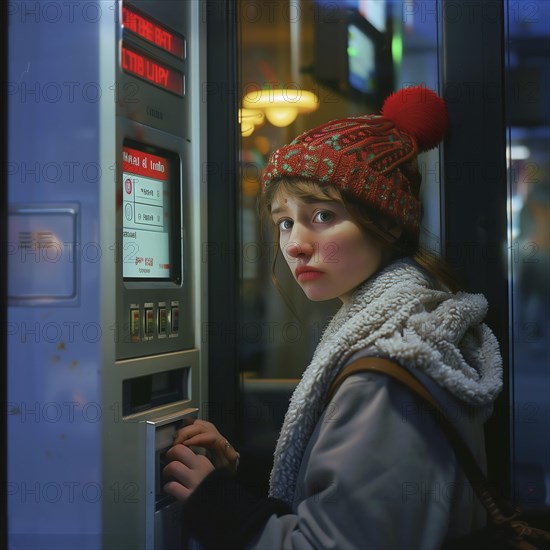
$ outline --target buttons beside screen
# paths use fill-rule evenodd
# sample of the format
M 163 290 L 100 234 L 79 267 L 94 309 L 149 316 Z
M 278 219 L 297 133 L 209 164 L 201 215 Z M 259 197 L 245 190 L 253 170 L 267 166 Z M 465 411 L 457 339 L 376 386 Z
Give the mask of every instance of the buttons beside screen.
M 137 304 L 131 304 L 129 311 L 129 336 L 131 342 L 136 342 L 167 338 L 179 338 L 179 301 L 173 301 L 168 304 L 165 302 Z
M 167 313 L 166 304 L 163 302 L 158 304 L 157 316 L 158 336 L 160 338 L 165 338 L 167 334 Z
M 132 307 L 130 309 L 130 337 L 132 342 L 140 341 L 140 311 L 139 307 L 136 308 Z
M 154 335 L 155 323 L 154 313 L 153 308 L 153 304 L 145 304 L 144 313 L 145 326 L 144 335 L 144 339 L 152 339 Z
M 172 302 L 171 307 L 171 336 L 176 336 L 179 331 L 179 302 Z

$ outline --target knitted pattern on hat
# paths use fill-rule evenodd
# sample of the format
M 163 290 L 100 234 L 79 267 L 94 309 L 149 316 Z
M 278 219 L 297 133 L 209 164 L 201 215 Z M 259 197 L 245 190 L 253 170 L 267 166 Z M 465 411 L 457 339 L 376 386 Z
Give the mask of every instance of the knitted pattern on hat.
M 447 112 L 444 102 L 432 91 L 420 86 L 415 88 L 407 88 L 393 94 L 385 101 L 380 115 L 368 115 L 335 120 L 303 133 L 288 145 L 284 146 L 273 153 L 264 172 L 263 179 L 264 188 L 281 178 L 295 178 L 316 182 L 322 185 L 335 185 L 343 192 L 397 222 L 409 231 L 418 232 L 420 224 L 421 210 L 419 199 L 421 178 L 417 165 L 416 155 L 420 152 L 435 147 L 443 137 L 447 127 Z
M 422 371 L 453 395 L 468 405 L 479 409 L 483 417 L 502 389 L 502 362 L 497 340 L 491 331 L 483 322 L 487 309 L 487 302 L 481 294 L 454 293 L 433 287 L 430 278 L 410 260 L 398 260 L 368 280 L 356 290 L 349 303 L 344 304 L 328 325 L 310 363 L 292 396 L 276 447 L 270 483 L 270 495 L 291 505 L 294 499 L 295 485 L 305 449 L 321 415 L 326 394 L 332 381 L 350 355 L 363 349 L 375 349 L 378 355 L 390 358 L 406 367 Z

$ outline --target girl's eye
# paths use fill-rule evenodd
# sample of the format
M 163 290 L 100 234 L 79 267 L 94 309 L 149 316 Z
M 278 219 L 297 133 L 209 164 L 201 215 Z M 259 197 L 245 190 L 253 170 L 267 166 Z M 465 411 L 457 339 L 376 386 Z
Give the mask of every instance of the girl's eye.
M 292 228 L 292 224 L 291 220 L 285 219 L 278 221 L 278 223 L 279 229 L 282 231 L 289 230 Z
M 326 223 L 333 219 L 334 216 L 332 212 L 326 211 L 320 211 L 315 214 L 314 220 L 321 223 Z

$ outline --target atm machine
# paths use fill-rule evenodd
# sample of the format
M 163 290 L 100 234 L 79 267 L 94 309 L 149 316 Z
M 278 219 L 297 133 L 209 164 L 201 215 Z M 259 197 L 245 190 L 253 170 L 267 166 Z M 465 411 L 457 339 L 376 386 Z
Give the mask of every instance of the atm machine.
M 206 266 L 199 253 L 205 238 L 205 186 L 201 184 L 201 167 L 205 162 L 205 104 L 201 99 L 201 83 L 205 83 L 205 25 L 203 1 L 147 0 L 76 2 L 14 2 L 9 5 L 8 162 L 9 205 L 8 236 L 8 539 L 10 548 L 84 548 L 157 549 L 180 548 L 181 505 L 162 492 L 164 457 L 176 430 L 200 415 L 206 391 L 206 357 L 199 338 L 206 314 Z

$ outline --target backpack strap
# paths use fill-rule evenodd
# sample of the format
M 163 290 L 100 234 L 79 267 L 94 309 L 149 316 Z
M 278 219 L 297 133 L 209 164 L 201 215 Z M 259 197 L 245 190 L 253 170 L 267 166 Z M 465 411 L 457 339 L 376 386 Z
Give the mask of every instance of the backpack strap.
M 436 422 L 445 434 L 455 453 L 456 457 L 477 496 L 488 512 L 493 522 L 497 524 L 501 524 L 518 515 L 519 511 L 498 497 L 491 488 L 488 481 L 469 448 L 443 409 L 419 380 L 406 369 L 391 360 L 378 357 L 366 357 L 355 360 L 340 371 L 330 385 L 326 399 L 327 403 L 332 399 L 337 390 L 347 377 L 362 372 L 376 372 L 388 376 L 411 390 L 425 405 Z

